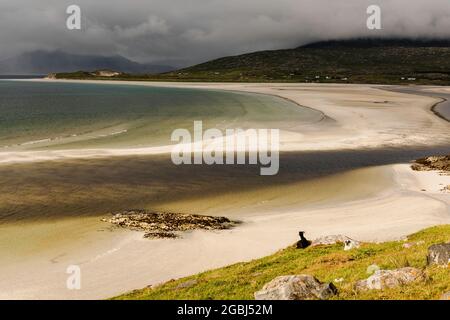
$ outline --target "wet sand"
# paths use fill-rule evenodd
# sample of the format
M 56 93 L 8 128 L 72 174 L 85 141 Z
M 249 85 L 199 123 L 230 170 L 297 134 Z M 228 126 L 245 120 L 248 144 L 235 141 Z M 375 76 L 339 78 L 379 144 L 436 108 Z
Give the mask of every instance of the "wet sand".
M 406 93 L 415 95 L 426 96 L 436 98 L 442 102 L 436 104 L 431 110 L 439 117 L 446 120 L 446 121 L 450 121 L 450 89 L 446 87 L 442 88 L 443 87 L 421 86 L 414 86 L 408 87 L 401 86 L 397 87 L 387 87 L 386 90 L 390 90 L 394 92 Z

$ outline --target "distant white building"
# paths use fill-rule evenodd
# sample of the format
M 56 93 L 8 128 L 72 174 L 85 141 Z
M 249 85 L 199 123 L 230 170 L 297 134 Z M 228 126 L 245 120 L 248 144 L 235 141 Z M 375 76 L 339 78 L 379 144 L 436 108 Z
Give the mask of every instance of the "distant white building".
M 121 73 L 116 71 L 108 70 L 98 70 L 90 74 L 94 76 L 107 77 L 112 77 L 116 76 L 121 75 Z

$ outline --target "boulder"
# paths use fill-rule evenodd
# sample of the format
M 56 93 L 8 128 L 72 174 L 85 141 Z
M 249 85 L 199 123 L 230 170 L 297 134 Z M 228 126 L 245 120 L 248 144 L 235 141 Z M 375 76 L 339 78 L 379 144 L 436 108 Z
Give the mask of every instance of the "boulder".
M 370 290 L 381 290 L 389 288 L 393 288 L 407 284 L 416 281 L 425 280 L 425 275 L 423 271 L 419 269 L 410 267 L 403 268 L 392 270 L 381 270 L 375 271 L 375 273 L 367 279 L 359 281 L 355 284 L 355 289 L 359 291 Z
M 402 247 L 407 249 L 412 248 L 412 247 L 421 245 L 425 244 L 425 241 L 421 240 L 422 241 L 412 242 L 408 242 L 403 244 Z
M 267 283 L 261 290 L 254 293 L 255 300 L 325 300 L 331 297 L 337 293 L 336 287 L 331 283 L 326 284 L 322 283 L 314 277 L 309 275 L 289 275 L 285 276 L 280 276 Z
M 450 262 L 450 243 L 440 243 L 442 244 L 437 244 L 433 245 L 428 248 L 428 254 L 427 259 L 428 265 L 437 264 L 435 265 L 447 266 Z
M 179 284 L 176 288 L 177 289 L 182 289 L 189 288 L 195 286 L 198 282 L 197 280 L 193 279 L 191 279 Z
M 311 246 L 328 245 L 332 245 L 338 243 L 342 243 L 346 246 L 344 246 L 344 250 L 349 250 L 354 248 L 358 248 L 360 246 L 360 242 L 350 238 L 344 235 L 330 235 L 328 236 L 320 237 L 320 238 L 313 240 Z

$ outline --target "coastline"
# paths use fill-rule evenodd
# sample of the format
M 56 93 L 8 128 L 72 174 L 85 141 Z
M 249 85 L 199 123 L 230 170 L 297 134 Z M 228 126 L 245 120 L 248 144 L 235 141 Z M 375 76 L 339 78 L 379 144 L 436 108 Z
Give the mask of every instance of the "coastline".
M 168 87 L 253 93 L 274 96 L 284 99 L 304 108 L 308 108 L 321 113 L 324 117 L 317 123 L 304 124 L 294 130 L 281 127 L 280 134 L 280 152 L 311 151 L 376 148 L 427 146 L 431 140 L 434 145 L 450 145 L 450 138 L 446 133 L 450 125 L 444 117 L 436 117 L 435 107 L 443 101 L 439 98 L 421 95 L 414 95 L 396 92 L 383 85 L 302 84 L 258 83 L 187 83 L 126 81 L 104 80 L 73 80 L 35 79 L 33 80 L 16 80 L 23 81 L 79 83 L 129 85 L 160 87 Z M 129 156 L 157 155 L 170 153 L 173 145 L 160 145 L 152 147 L 96 149 L 74 149 L 43 151 L 6 151 L 0 153 L 0 164 L 71 159 L 84 159 Z M 204 146 L 214 143 L 223 144 L 220 139 L 204 141 Z M 389 112 L 384 111 L 386 107 L 390 108 Z
M 450 176 L 442 176 L 435 172 L 414 172 L 407 164 L 363 169 L 350 179 L 368 179 L 379 190 L 361 198 L 345 199 L 325 205 L 315 205 L 303 208 L 287 207 L 262 213 L 259 208 L 254 208 L 254 215 L 235 216 L 243 221 L 242 225 L 229 230 L 215 231 L 194 231 L 183 234 L 181 239 L 143 240 L 143 233 L 119 229 L 112 229 L 97 218 L 67 220 L 29 225 L 31 229 L 24 224 L 2 228 L 2 236 L 8 237 L 11 228 L 20 228 L 22 237 L 26 238 L 34 233 L 41 234 L 41 239 L 37 238 L 35 248 L 28 254 L 22 255 L 19 260 L 3 259 L 6 266 L 1 268 L 3 289 L 0 299 L 104 299 L 132 290 L 236 263 L 266 256 L 294 243 L 299 229 L 306 229 L 309 239 L 332 234 L 345 234 L 360 241 L 377 242 L 400 239 L 406 235 L 426 227 L 450 223 L 450 197 L 436 189 L 442 183 L 450 184 Z M 65 285 L 65 268 L 71 264 L 80 265 L 83 273 L 82 290 L 66 290 Z M 45 235 L 45 230 L 58 229 L 65 233 L 64 241 L 50 250 L 45 250 L 45 243 L 53 240 Z M 330 183 L 333 179 L 342 184 L 342 176 L 328 178 L 322 182 Z M 384 182 L 373 179 L 384 175 L 388 178 Z M 16 256 L 17 250 L 10 254 Z
M 437 110 L 442 104 L 449 104 L 450 106 L 449 98 L 442 96 L 448 96 L 450 93 L 450 89 L 447 87 L 441 87 L 443 88 L 436 87 L 422 86 L 418 88 L 413 88 L 413 92 L 411 89 L 405 88 L 400 87 L 394 88 L 387 87 L 386 89 L 394 92 L 406 93 L 437 98 L 439 100 L 431 107 L 431 111 L 437 116 L 445 121 L 450 122 L 450 117 L 445 115 L 441 111 Z M 447 105 L 447 113 L 450 113 L 450 109 Z
M 306 229 L 309 238 L 341 232 L 358 240 L 375 241 L 393 240 L 431 225 L 450 223 L 450 197 L 436 189 L 441 184 L 450 184 L 450 177 L 433 172 L 413 172 L 406 163 L 388 165 L 352 170 L 328 177 L 307 181 L 304 189 L 294 185 L 288 191 L 305 190 L 316 184 L 319 191 L 326 186 L 332 186 L 336 196 L 327 203 L 319 198 L 307 206 L 296 202 L 279 208 L 269 202 L 230 208 L 216 214 L 221 215 L 233 213 L 245 223 L 234 229 L 217 232 L 193 231 L 178 240 L 143 240 L 140 232 L 105 232 L 106 226 L 96 223 L 97 218 L 83 218 L 73 222 L 68 221 L 69 226 L 83 225 L 84 219 L 90 223 L 88 234 L 93 237 L 76 247 L 76 253 L 63 247 L 23 259 L 21 265 L 0 270 L 6 282 L 5 289 L 0 298 L 51 298 L 86 299 L 107 298 L 126 291 L 242 261 L 246 261 L 270 254 L 296 241 L 298 229 Z M 188 84 L 194 88 L 250 92 L 277 95 L 321 112 L 334 121 L 323 121 L 306 126 L 298 131 L 282 133 L 281 152 L 310 151 L 426 146 L 431 140 L 438 145 L 448 146 L 450 141 L 448 135 L 450 124 L 437 117 L 431 110 L 437 99 L 389 92 L 364 85 L 344 85 L 240 84 L 196 84 Z M 28 162 L 45 162 L 51 160 L 85 159 L 164 154 L 170 152 L 170 145 L 155 148 L 71 151 L 67 150 L 37 153 L 1 154 L 3 165 Z M 86 275 L 86 286 L 81 291 L 69 291 L 64 287 L 65 267 L 71 263 L 80 263 Z M 214 207 L 212 199 L 201 200 L 181 200 L 176 206 L 198 207 L 202 202 L 205 208 Z M 44 230 L 63 222 L 54 222 L 40 224 Z M 350 188 L 341 195 L 338 189 L 343 183 Z M 364 193 L 360 191 L 364 184 L 374 184 Z M 36 280 L 34 273 L 38 273 L 42 276 Z M 3 231 L 14 226 L 3 226 Z M 30 234 L 38 232 L 31 227 Z
M 437 116 L 446 121 L 450 122 L 450 120 L 448 119 L 438 111 L 436 109 L 439 105 L 439 104 L 448 102 L 448 99 L 442 98 L 442 100 L 441 102 L 437 102 L 431 109 Z

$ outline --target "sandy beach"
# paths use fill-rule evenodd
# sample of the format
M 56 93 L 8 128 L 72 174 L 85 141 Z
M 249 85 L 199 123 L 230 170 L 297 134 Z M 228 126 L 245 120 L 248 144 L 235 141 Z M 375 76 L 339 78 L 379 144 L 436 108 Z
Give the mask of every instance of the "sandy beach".
M 100 81 L 106 84 L 121 84 L 143 86 L 193 88 L 208 90 L 216 90 L 239 91 L 278 96 L 321 112 L 325 117 L 312 125 L 287 130 L 281 126 L 280 141 L 280 151 L 334 150 L 391 147 L 428 146 L 430 141 L 435 145 L 445 145 L 450 143 L 448 132 L 449 122 L 437 118 L 430 108 L 443 100 L 437 98 L 391 92 L 383 89 L 390 87 L 368 85 L 284 84 L 178 83 L 125 81 Z M 98 158 L 116 156 L 162 154 L 171 152 L 172 144 L 153 147 L 106 149 L 93 149 L 53 151 L 12 152 L 6 151 L 0 153 L 0 163 L 10 163 L 81 158 Z M 89 83 L 99 83 L 99 81 L 81 80 L 47 80 L 52 82 Z M 435 92 L 439 89 L 433 87 L 429 89 Z M 204 141 L 205 146 L 213 141 Z M 444 87 L 442 93 L 449 89 Z
M 450 149 L 450 122 L 436 116 L 430 109 L 440 100 L 436 98 L 386 91 L 384 86 L 359 85 L 172 83 L 125 82 L 129 85 L 181 87 L 214 90 L 238 91 L 274 95 L 322 112 L 321 121 L 297 127 L 281 128 L 280 148 L 288 164 L 301 166 L 302 162 L 294 162 L 305 153 L 305 164 L 312 165 L 324 152 L 329 158 L 348 151 L 348 159 L 354 153 L 366 160 L 354 165 L 346 163 L 320 175 L 308 177 L 296 172 L 282 175 L 272 184 L 249 178 L 244 190 L 233 187 L 240 182 L 227 169 L 219 174 L 205 171 L 204 180 L 200 179 L 202 171 L 177 171 L 178 184 L 167 186 L 167 179 L 175 177 L 168 168 L 148 172 L 148 177 L 156 177 L 150 194 L 140 179 L 135 184 L 115 189 L 117 200 L 132 186 L 135 197 L 129 197 L 123 206 L 142 206 L 154 199 L 153 209 L 225 216 L 244 221 L 237 228 L 221 231 L 195 231 L 187 233 L 180 239 L 160 240 L 142 239 L 142 233 L 112 228 L 97 216 L 70 217 L 37 221 L 26 221 L 0 225 L 0 248 L 3 256 L 0 271 L 0 298 L 25 299 L 88 299 L 107 298 L 134 289 L 242 261 L 246 261 L 270 254 L 295 242 L 298 231 L 304 230 L 309 238 L 333 234 L 343 234 L 364 241 L 381 241 L 397 239 L 428 226 L 450 223 L 450 193 L 441 189 L 450 183 L 450 176 L 432 172 L 415 172 L 403 159 L 429 153 L 432 148 L 448 153 Z M 87 161 L 98 164 L 108 160 L 119 168 L 124 157 L 138 157 L 143 165 L 155 157 L 163 163 L 172 146 L 165 145 L 155 147 L 104 149 L 0 152 L 0 169 L 5 172 L 27 168 L 38 181 L 40 171 L 53 164 L 61 164 L 61 173 L 74 172 Z M 82 290 L 66 289 L 66 267 L 71 264 L 80 265 L 82 272 Z M 3 203 L 12 203 L 34 191 L 33 204 L 48 200 L 48 195 L 40 194 L 33 185 L 18 192 L 17 199 L 0 196 Z M 384 149 L 397 151 L 397 156 L 371 162 L 372 154 Z M 94 186 L 78 199 L 88 198 L 90 192 L 107 195 L 107 185 Z M 99 179 L 105 179 L 109 171 L 99 172 Z M 217 185 L 217 191 L 208 192 L 212 185 L 213 180 Z M 91 207 L 80 205 L 80 211 L 91 211 Z M 205 145 L 221 141 L 206 141 Z M 190 196 L 179 197 L 180 192 Z M 25 166 L 35 164 L 35 169 Z M 58 210 L 65 209 L 62 203 Z

